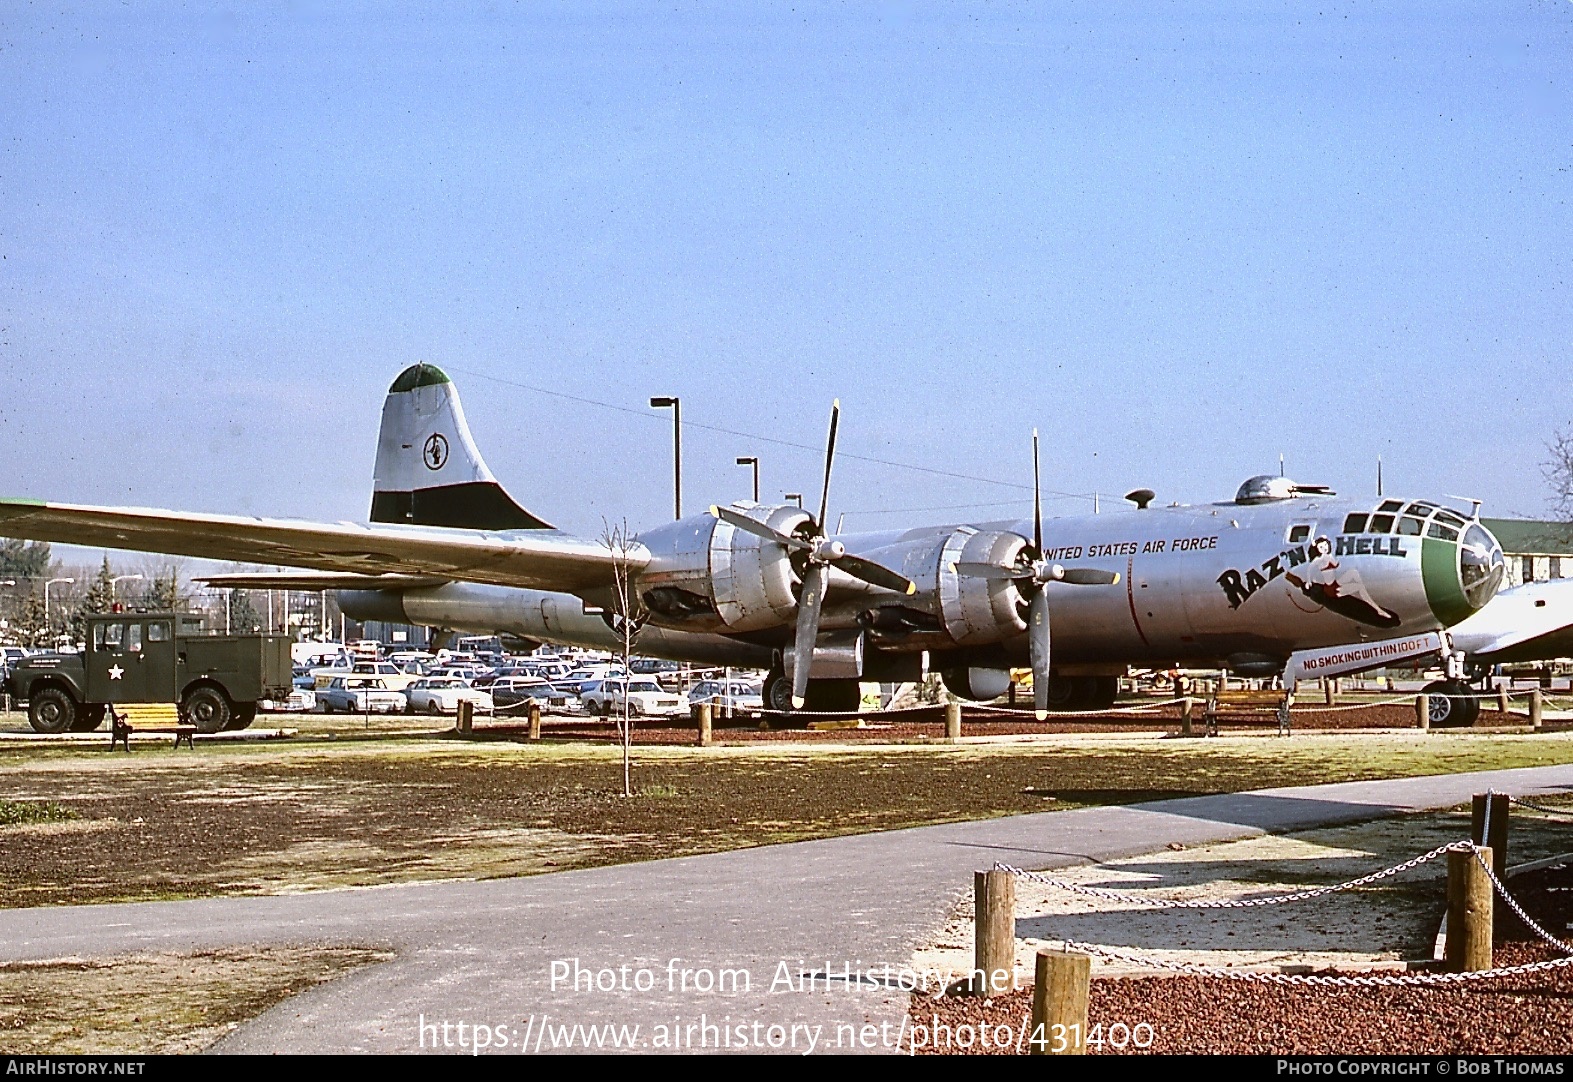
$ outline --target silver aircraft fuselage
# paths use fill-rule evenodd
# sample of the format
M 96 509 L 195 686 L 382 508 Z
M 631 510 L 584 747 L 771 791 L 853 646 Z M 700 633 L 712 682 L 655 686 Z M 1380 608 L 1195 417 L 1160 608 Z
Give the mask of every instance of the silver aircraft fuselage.
M 1380 640 L 1452 626 L 1487 604 L 1501 580 L 1501 546 L 1477 520 L 1432 502 L 1301 494 L 1047 519 L 1042 556 L 1068 568 L 1096 568 L 1120 575 L 1115 585 L 1049 584 L 1054 666 L 1059 671 L 1133 666 L 1279 664 L 1296 650 Z M 931 665 L 1014 666 L 1027 662 L 1026 607 L 1014 581 L 967 578 L 955 565 L 979 561 L 1007 565 L 1031 542 L 1031 522 L 1009 521 L 837 536 L 849 551 L 898 572 L 918 585 L 907 597 L 832 570 L 819 631 L 822 642 L 851 642 L 877 677 L 879 661 L 928 652 Z M 637 538 L 652 557 L 633 583 L 643 608 L 639 652 L 685 660 L 763 666 L 789 646 L 801 567 L 781 546 L 702 514 L 662 525 Z M 594 609 L 607 599 L 458 583 L 408 591 L 344 592 L 347 613 L 465 630 L 504 631 L 548 641 L 609 648 L 618 638 Z M 737 504 L 739 510 L 788 534 L 810 519 L 796 507 Z

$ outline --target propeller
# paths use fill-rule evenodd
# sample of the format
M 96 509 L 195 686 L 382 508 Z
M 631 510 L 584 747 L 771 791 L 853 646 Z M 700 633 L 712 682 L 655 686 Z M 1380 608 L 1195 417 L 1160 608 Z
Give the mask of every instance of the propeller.
M 828 496 L 839 422 L 839 399 L 833 403 L 827 442 L 824 477 L 818 517 L 804 526 L 811 527 L 806 533 L 788 534 L 730 508 L 711 506 L 710 514 L 734 527 L 802 555 L 804 563 L 792 654 L 794 661 L 792 704 L 794 709 L 801 709 L 805 701 L 814 645 L 817 639 L 819 620 L 831 567 L 870 584 L 905 595 L 915 594 L 917 587 L 911 580 L 872 561 L 848 553 L 843 543 L 828 537 L 825 529 L 828 513 Z
M 1094 568 L 1068 568 L 1043 558 L 1043 539 L 1038 431 L 1033 430 L 1034 507 L 1034 531 L 1031 545 L 1020 550 L 1013 565 L 1005 565 L 960 560 L 952 566 L 957 574 L 995 581 L 1015 581 L 1029 601 L 1028 624 L 1030 663 L 1033 675 L 1035 715 L 1039 721 L 1046 720 L 1047 714 L 1051 640 L 1047 585 L 1053 581 L 1074 585 L 1114 585 L 1120 581 L 1120 573 Z

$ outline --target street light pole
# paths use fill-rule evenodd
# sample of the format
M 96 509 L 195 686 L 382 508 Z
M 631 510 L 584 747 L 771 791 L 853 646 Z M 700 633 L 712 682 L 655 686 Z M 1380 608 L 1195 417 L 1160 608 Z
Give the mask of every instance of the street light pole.
M 126 575 L 116 576 L 111 579 L 111 603 L 113 604 L 117 598 L 117 591 L 118 583 L 122 581 L 140 581 L 144 579 L 144 576 L 140 574 L 128 574 Z
M 759 461 L 758 456 L 752 457 L 739 457 L 735 460 L 737 465 L 748 465 L 752 467 L 753 501 L 757 504 L 759 500 Z
M 655 408 L 672 408 L 674 421 L 674 519 L 681 519 L 681 420 L 680 401 L 678 397 L 663 396 L 650 398 L 650 407 Z

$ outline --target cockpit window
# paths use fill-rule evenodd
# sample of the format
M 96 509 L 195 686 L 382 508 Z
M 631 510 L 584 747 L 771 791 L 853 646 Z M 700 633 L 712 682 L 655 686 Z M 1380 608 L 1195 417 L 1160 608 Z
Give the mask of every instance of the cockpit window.
M 1459 532 L 1455 529 L 1439 521 L 1432 521 L 1427 534 L 1428 537 L 1450 541 L 1458 540 Z
M 1358 513 L 1352 513 L 1347 516 L 1343 528 L 1343 533 L 1358 533 L 1364 530 L 1368 517 L 1366 514 Z
M 1398 533 L 1405 536 L 1421 536 L 1424 529 L 1424 524 L 1421 520 L 1406 515 L 1399 520 Z
M 1447 523 L 1461 529 L 1467 524 L 1467 520 L 1461 516 L 1453 512 L 1444 509 L 1438 511 L 1436 515 L 1437 521 Z
M 1434 506 L 1423 502 L 1410 503 L 1406 513 L 1423 518 L 1438 509 Z
M 1395 513 L 1401 510 L 1403 506 L 1402 501 L 1394 500 L 1386 500 L 1379 506 L 1378 511 Z
M 1394 516 L 1390 514 L 1379 514 L 1371 516 L 1366 532 L 1373 533 L 1391 533 L 1394 522 Z

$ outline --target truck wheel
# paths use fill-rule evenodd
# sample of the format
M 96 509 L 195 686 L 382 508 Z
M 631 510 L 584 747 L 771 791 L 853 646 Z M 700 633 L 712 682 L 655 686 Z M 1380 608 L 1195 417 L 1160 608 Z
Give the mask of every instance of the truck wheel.
M 258 712 L 256 704 L 237 704 L 234 708 L 233 715 L 230 722 L 226 727 L 226 731 L 237 731 L 247 729 L 254 721 Z
M 57 734 L 66 732 L 71 729 L 77 718 L 78 706 L 69 694 L 57 688 L 44 688 L 31 695 L 29 707 L 29 722 L 34 730 L 43 734 Z
M 182 711 L 188 723 L 194 725 L 199 733 L 209 735 L 221 732 L 230 724 L 233 714 L 233 709 L 227 697 L 218 689 L 211 687 L 199 687 L 190 692 L 182 703 Z
M 78 708 L 78 714 L 76 719 L 70 727 L 70 732 L 91 732 L 99 728 L 103 721 L 106 713 L 106 707 L 102 704 L 95 705 L 85 705 Z

